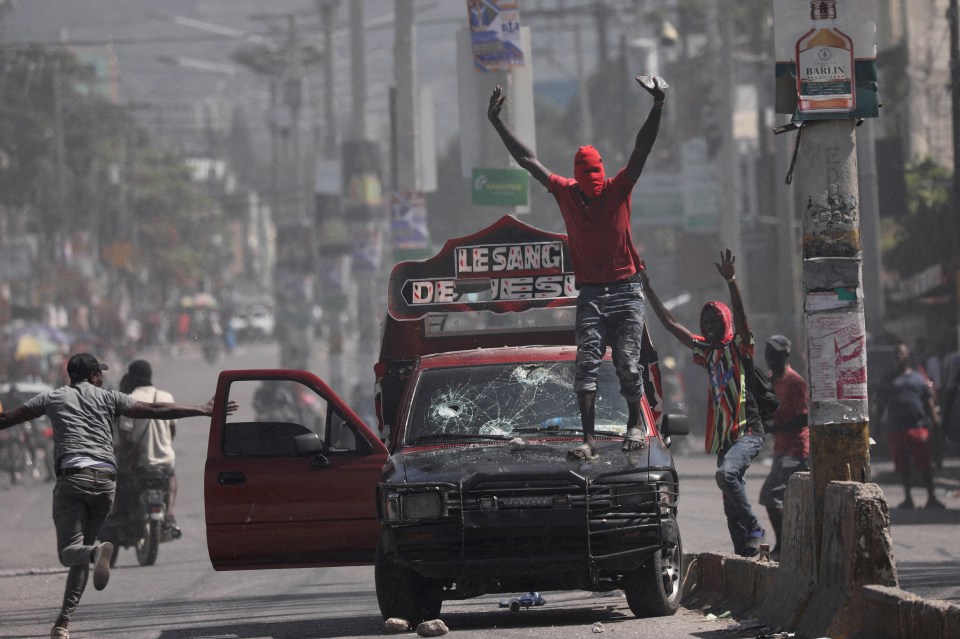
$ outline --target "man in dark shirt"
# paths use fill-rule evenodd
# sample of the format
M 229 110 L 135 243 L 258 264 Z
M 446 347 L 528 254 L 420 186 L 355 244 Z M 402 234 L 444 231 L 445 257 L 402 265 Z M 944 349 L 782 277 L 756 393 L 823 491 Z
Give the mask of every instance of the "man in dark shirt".
M 70 384 L 35 396 L 25 404 L 7 412 L 0 412 L 0 430 L 46 415 L 51 420 L 54 433 L 54 451 L 57 482 L 53 492 L 53 517 L 57 533 L 58 555 L 61 563 L 69 569 L 61 611 L 51 631 L 52 639 L 69 639 L 68 623 L 79 602 L 87 582 L 90 565 L 94 566 L 94 587 L 100 591 L 108 584 L 113 546 L 110 542 L 95 543 L 100 529 L 110 511 L 115 496 L 117 469 L 113 446 L 112 423 L 115 417 L 171 419 L 213 415 L 213 399 L 204 406 L 168 403 L 145 403 L 118 391 L 103 389 L 103 372 L 109 368 L 88 352 L 72 355 L 67 365 Z M 234 401 L 227 406 L 228 415 L 238 408 Z
M 735 552 L 744 557 L 756 556 L 765 537 L 765 533 L 751 507 L 745 488 L 745 473 L 763 446 L 764 432 L 757 403 L 748 383 L 754 352 L 754 343 L 735 276 L 734 257 L 728 248 L 715 267 L 727 283 L 733 309 L 718 301 L 708 303 L 701 309 L 700 320 L 701 335 L 694 334 L 675 319 L 653 290 L 646 270 L 641 270 L 641 278 L 653 310 L 666 329 L 684 345 L 692 350 L 694 362 L 705 367 L 708 375 L 708 413 L 705 443 L 705 452 L 717 454 L 716 481 L 722 493 L 724 511 Z
M 626 166 L 611 179 L 606 179 L 601 156 L 593 146 L 579 147 L 574 160 L 574 180 L 558 176 L 543 166 L 529 147 L 522 143 L 499 117 L 506 96 L 498 85 L 489 99 L 488 117 L 515 161 L 554 195 L 566 226 L 575 278 L 579 291 L 576 322 L 577 353 L 575 385 L 585 442 L 569 452 L 571 458 L 589 460 L 596 457 L 595 424 L 595 402 L 598 370 L 607 347 L 611 347 L 613 361 L 628 408 L 628 416 L 623 451 L 642 449 L 648 432 L 641 416 L 640 401 L 643 394 L 643 369 L 640 358 L 644 319 L 644 299 L 638 273 L 643 267 L 632 240 L 630 222 L 632 189 L 641 173 L 658 133 L 667 85 L 661 79 L 638 76 L 637 81 L 655 98 L 650 113 L 636 136 L 634 148 Z
M 942 509 L 946 506 L 935 497 L 930 451 L 930 431 L 923 422 L 925 415 L 935 427 L 939 427 L 939 418 L 931 389 L 923 375 L 912 367 L 909 347 L 901 341 L 896 347 L 897 370 L 885 379 L 878 396 L 877 414 L 881 416 L 881 422 L 888 434 L 888 441 L 896 472 L 900 475 L 906 498 L 898 507 L 908 509 L 914 508 L 911 492 L 911 462 L 920 474 L 928 493 L 927 509 Z

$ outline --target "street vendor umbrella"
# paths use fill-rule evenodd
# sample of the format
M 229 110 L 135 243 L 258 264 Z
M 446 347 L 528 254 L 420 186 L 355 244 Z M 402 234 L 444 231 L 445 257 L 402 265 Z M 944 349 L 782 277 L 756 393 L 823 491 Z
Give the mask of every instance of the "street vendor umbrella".
M 216 309 L 218 306 L 217 299 L 208 293 L 196 293 L 193 297 L 193 305 L 198 308 Z
M 48 355 L 59 353 L 61 349 L 59 344 L 45 338 L 31 335 L 24 335 L 16 339 L 16 345 L 14 351 L 14 360 L 21 360 L 33 356 L 44 357 Z
M 70 335 L 59 329 L 40 323 L 34 323 L 21 326 L 17 326 L 12 329 L 11 334 L 16 340 L 25 337 L 34 337 L 41 340 L 69 346 L 71 339 Z

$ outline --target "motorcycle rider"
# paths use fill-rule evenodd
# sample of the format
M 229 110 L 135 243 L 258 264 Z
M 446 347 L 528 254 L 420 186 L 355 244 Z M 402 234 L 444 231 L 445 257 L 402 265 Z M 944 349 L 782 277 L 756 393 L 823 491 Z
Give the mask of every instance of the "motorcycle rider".
M 165 497 L 166 515 L 164 526 L 171 532 L 179 532 L 179 527 L 173 512 L 177 493 L 177 481 L 175 473 L 175 455 L 173 440 L 176 434 L 176 419 L 144 418 L 138 419 L 122 416 L 117 419 L 118 442 L 121 449 L 131 444 L 136 444 L 137 451 L 135 472 L 142 472 L 147 469 L 163 473 L 168 479 L 168 489 Z M 120 391 L 128 394 L 137 400 L 149 403 L 174 403 L 174 398 L 170 393 L 156 388 L 152 381 L 152 366 L 145 360 L 139 359 L 130 363 L 127 371 L 120 383 Z

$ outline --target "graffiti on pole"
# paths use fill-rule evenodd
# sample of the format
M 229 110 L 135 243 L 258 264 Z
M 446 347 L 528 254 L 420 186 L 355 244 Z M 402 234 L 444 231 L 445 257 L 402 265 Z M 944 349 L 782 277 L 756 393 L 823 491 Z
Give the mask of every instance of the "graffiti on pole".
M 875 0 L 774 0 L 774 19 L 776 67 L 776 112 L 793 114 L 793 121 L 878 117 L 878 86 Z
M 520 42 L 521 33 L 518 4 L 517 0 L 468 0 L 467 5 L 475 70 L 483 72 L 504 71 L 524 65 L 524 57 Z

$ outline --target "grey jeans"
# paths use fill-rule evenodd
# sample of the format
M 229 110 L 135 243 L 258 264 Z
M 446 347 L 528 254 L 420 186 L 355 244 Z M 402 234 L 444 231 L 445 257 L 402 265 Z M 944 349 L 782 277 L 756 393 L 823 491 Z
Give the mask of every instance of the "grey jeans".
M 69 568 L 61 611 L 62 618 L 69 619 L 77 607 L 86 585 L 93 552 L 98 534 L 110 511 L 116 489 L 116 482 L 104 476 L 98 477 L 77 474 L 58 477 L 53 493 L 53 515 L 57 536 L 58 556 L 61 564 Z
M 576 314 L 576 334 L 577 354 L 576 358 L 575 393 L 596 391 L 598 371 L 607 347 L 611 347 L 613 363 L 620 382 L 621 394 L 628 402 L 638 402 L 643 393 L 643 367 L 640 361 L 641 342 L 645 319 L 643 287 L 639 282 L 607 285 L 584 285 L 579 293 Z

